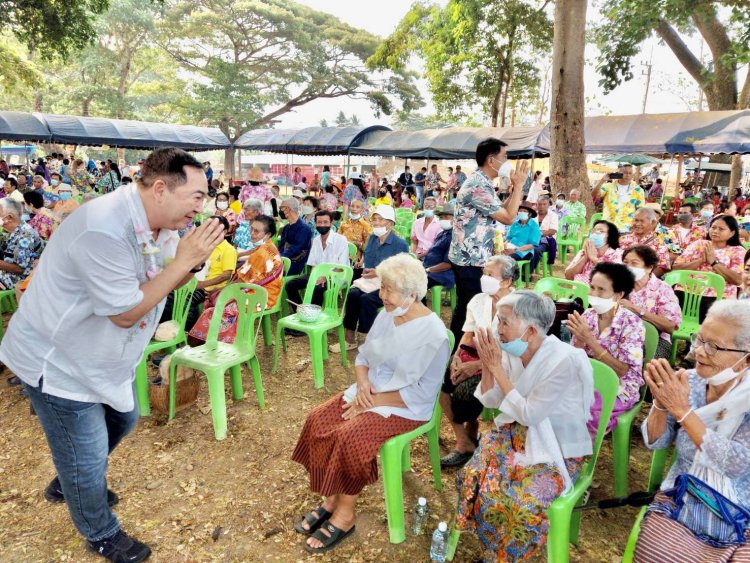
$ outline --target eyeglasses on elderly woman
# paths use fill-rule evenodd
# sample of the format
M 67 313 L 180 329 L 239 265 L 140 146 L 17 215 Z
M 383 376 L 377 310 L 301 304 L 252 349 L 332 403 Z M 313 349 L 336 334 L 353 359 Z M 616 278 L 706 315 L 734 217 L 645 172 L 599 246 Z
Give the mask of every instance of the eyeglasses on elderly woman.
M 698 348 L 703 347 L 705 353 L 710 357 L 715 356 L 718 351 L 743 353 L 748 354 L 750 351 L 723 347 L 719 346 L 712 342 L 704 341 L 697 332 L 691 338 L 691 343 L 693 350 L 697 350 Z

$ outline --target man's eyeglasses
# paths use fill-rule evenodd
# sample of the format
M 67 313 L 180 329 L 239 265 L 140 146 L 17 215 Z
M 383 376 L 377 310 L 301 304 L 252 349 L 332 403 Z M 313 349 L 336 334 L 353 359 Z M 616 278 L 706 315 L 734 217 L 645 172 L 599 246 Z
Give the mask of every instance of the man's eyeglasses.
M 710 357 L 714 356 L 719 351 L 744 353 L 746 354 L 750 352 L 743 350 L 721 347 L 711 342 L 707 342 L 701 339 L 701 338 L 698 334 L 694 334 L 691 339 L 691 342 L 693 350 L 697 350 L 698 348 L 703 347 L 705 353 Z

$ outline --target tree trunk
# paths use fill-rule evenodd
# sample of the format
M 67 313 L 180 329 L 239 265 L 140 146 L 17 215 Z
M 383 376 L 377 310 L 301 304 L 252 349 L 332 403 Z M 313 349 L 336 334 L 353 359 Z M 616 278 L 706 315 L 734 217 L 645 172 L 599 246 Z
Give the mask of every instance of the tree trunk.
M 82 111 L 81 115 L 84 117 L 89 117 L 90 113 L 90 110 L 91 98 L 87 98 L 82 101 Z
M 224 164 L 223 172 L 224 170 L 225 179 L 229 182 L 233 181 L 235 168 L 234 149 L 230 148 L 225 149 Z
M 502 78 L 499 86 L 495 93 L 491 107 L 491 127 L 497 127 L 498 123 L 500 102 L 503 89 L 504 80 L 503 82 Z
M 582 200 L 590 211 L 594 210 L 591 196 L 584 152 L 584 82 L 583 78 L 587 0 L 558 0 L 555 5 L 550 129 L 551 143 L 550 174 L 552 191 L 568 194 L 575 188 L 581 190 Z

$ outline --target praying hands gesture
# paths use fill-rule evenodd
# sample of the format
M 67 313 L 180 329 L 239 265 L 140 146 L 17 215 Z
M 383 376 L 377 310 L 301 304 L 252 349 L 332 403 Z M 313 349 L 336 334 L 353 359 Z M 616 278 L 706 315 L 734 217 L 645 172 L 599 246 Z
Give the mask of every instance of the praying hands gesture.
M 589 348 L 593 348 L 593 344 L 596 343 L 596 339 L 585 319 L 576 310 L 567 317 L 568 324 L 568 328 L 573 336 L 576 338 L 576 347 L 582 347 L 585 345 Z
M 684 368 L 674 371 L 666 359 L 657 359 L 650 362 L 644 371 L 644 378 L 652 393 L 657 408 L 665 409 L 677 419 L 681 417 L 690 409 L 689 398 L 690 389 L 688 379 L 688 373 Z
M 599 260 L 597 249 L 591 240 L 587 239 L 584 243 L 583 248 L 585 257 L 594 264 L 597 264 Z
M 714 248 L 710 241 L 705 244 L 703 253 L 704 255 L 704 260 L 706 264 L 710 266 L 716 259 L 715 249 Z
M 485 375 L 489 375 L 506 395 L 513 387 L 501 363 L 502 353 L 498 343 L 490 330 L 485 328 L 478 328 L 475 337 L 477 352 L 482 363 L 483 379 L 483 383 L 485 380 Z

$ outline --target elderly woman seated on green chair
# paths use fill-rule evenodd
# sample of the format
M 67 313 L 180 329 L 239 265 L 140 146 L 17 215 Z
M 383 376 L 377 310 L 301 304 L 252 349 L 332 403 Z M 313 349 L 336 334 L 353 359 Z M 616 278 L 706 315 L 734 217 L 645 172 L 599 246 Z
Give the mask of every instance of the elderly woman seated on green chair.
M 750 528 L 746 519 L 740 526 L 740 538 L 732 523 L 717 514 L 750 511 L 750 322 L 750 301 L 721 300 L 712 305 L 699 331 L 693 338 L 692 350 L 696 360 L 695 369 L 673 371 L 666 359 L 655 360 L 648 364 L 644 375 L 654 397 L 652 408 L 642 426 L 644 440 L 649 449 L 664 449 L 674 444 L 676 451 L 675 461 L 640 526 L 634 561 L 641 562 L 680 563 L 690 561 L 714 561 L 729 562 L 750 560 Z M 680 495 L 680 485 L 688 479 L 701 494 L 704 482 L 716 492 L 708 494 L 708 502 L 690 491 Z M 680 511 L 677 502 L 685 502 Z
M 363 488 L 377 480 L 377 454 L 382 444 L 390 438 L 413 430 L 431 418 L 450 349 L 445 327 L 440 319 L 420 302 L 427 292 L 427 276 L 420 261 L 403 253 L 384 260 L 376 269 L 381 282 L 380 296 L 384 305 L 360 349 L 355 364 L 356 383 L 310 411 L 291 459 L 305 466 L 309 474 L 311 490 L 325 497 L 320 506 L 310 511 L 294 526 L 297 532 L 309 536 L 304 545 L 307 551 L 317 553 L 327 551 L 355 530 L 355 504 Z
M 469 462 L 458 474 L 457 483 L 458 492 L 457 529 L 476 533 L 485 548 L 485 561 L 518 561 L 530 558 L 545 544 L 549 525 L 546 512 L 551 503 L 574 483 L 581 470 L 585 457 L 592 453 L 592 440 L 586 426 L 594 396 L 592 367 L 585 353 L 546 334 L 555 319 L 555 304 L 549 297 L 526 290 L 518 290 L 501 299 L 498 305 L 496 332 L 483 328 L 477 329 L 475 341 L 482 366 L 482 379 L 474 394 L 486 407 L 501 409 L 493 429 L 482 434 L 478 448 Z

